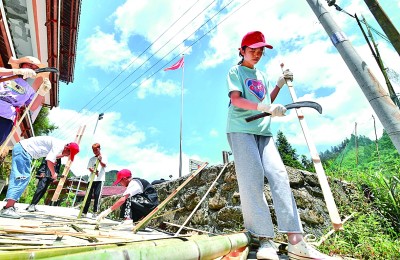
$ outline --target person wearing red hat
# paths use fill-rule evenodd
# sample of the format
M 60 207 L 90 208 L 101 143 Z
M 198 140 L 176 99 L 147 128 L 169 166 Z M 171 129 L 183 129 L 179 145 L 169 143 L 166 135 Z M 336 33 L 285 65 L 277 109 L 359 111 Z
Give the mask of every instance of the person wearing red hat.
M 36 80 L 47 89 L 51 89 L 51 84 L 48 78 L 36 79 L 36 73 L 34 70 L 44 66 L 37 58 L 28 56 L 17 59 L 11 57 L 9 61 L 10 68 L 6 68 L 0 67 L 0 78 L 16 75 L 21 75 L 21 78 L 0 82 L 0 146 L 6 140 L 11 131 L 13 126 L 17 120 L 18 112 L 21 107 L 27 106 L 32 102 L 35 95 L 35 91 L 27 81 L 27 78 L 35 78 L 33 85 L 35 85 Z M 35 103 L 36 104 L 30 108 L 34 110 L 40 105 Z
M 130 219 L 134 222 L 138 221 L 149 213 L 159 204 L 157 191 L 154 188 L 149 182 L 143 179 L 137 178 L 133 178 L 130 170 L 126 169 L 118 171 L 116 180 L 113 184 L 114 186 L 119 184 L 127 188 L 120 199 L 116 202 L 109 208 L 99 214 L 97 218 L 97 222 L 100 222 L 108 215 L 113 211 L 121 207 L 120 218 L 125 219 Z
M 19 218 L 21 217 L 16 211 L 14 206 L 17 200 L 19 199 L 29 183 L 32 159 L 38 159 L 44 157 L 47 161 L 47 166 L 51 173 L 52 179 L 57 179 L 57 174 L 55 171 L 55 167 L 56 159 L 69 156 L 72 162 L 75 156 L 79 151 L 79 145 L 73 142 L 67 144 L 63 141 L 49 136 L 40 136 L 21 140 L 19 143 L 15 144 L 12 153 L 11 172 L 9 178 L 9 183 L 6 198 L 7 202 L 4 208 L 0 212 L 0 217 L 13 218 Z
M 286 109 L 283 105 L 273 103 L 279 92 L 287 80 L 293 80 L 293 73 L 287 70 L 279 78 L 273 90 L 269 93 L 267 77 L 263 72 L 255 67 L 262 57 L 266 49 L 273 49 L 271 45 L 267 43 L 263 34 L 259 31 L 248 32 L 243 38 L 239 50 L 241 61 L 230 69 L 227 77 L 228 95 L 230 100 L 227 123 L 227 138 L 233 153 L 236 173 L 238 182 L 245 228 L 260 241 L 260 246 L 257 252 L 257 259 L 279 259 L 273 240 L 274 236 L 274 229 L 269 207 L 264 194 L 264 177 L 267 177 L 270 188 L 279 231 L 288 235 L 288 253 L 291 258 L 300 259 L 327 259 L 330 257 L 319 252 L 303 241 L 303 231 L 298 211 L 289 183 L 288 175 L 279 153 L 275 145 L 270 127 L 272 117 L 280 117 L 285 115 Z M 248 123 L 244 119 L 259 113 L 259 111 L 271 114 L 271 116 L 252 121 Z

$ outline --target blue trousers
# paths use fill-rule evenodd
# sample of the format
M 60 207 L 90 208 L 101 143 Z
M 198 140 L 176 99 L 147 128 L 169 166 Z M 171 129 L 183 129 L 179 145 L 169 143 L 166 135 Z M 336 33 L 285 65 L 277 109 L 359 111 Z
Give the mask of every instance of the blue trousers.
M 29 183 L 32 158 L 30 154 L 26 152 L 20 144 L 21 143 L 16 143 L 12 151 L 12 158 L 11 173 L 9 177 L 9 183 L 7 192 L 6 199 L 11 199 L 16 201 L 19 199 Z
M 270 210 L 264 195 L 264 176 L 267 177 L 271 192 L 273 203 L 278 225 L 278 231 L 284 233 L 302 233 L 303 231 L 295 201 L 289 184 L 289 180 L 287 172 L 272 137 L 261 136 L 257 135 L 242 133 L 228 133 L 228 141 L 233 153 L 236 172 L 238 181 L 244 224 L 247 230 L 255 236 L 273 238 L 275 235 Z

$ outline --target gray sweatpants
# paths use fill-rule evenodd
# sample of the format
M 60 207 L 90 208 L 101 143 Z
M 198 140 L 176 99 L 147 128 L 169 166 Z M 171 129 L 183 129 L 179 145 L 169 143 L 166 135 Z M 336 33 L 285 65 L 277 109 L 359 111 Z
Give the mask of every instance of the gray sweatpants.
M 256 236 L 274 238 L 274 230 L 269 208 L 263 192 L 264 186 L 264 174 L 267 178 L 270 186 L 274 208 L 277 218 L 279 232 L 286 233 L 303 233 L 302 227 L 294 198 L 289 184 L 289 180 L 287 172 L 272 137 L 261 136 L 257 135 L 242 133 L 228 133 L 228 141 L 233 153 L 240 194 L 242 211 L 244 219 L 244 225 L 249 232 Z

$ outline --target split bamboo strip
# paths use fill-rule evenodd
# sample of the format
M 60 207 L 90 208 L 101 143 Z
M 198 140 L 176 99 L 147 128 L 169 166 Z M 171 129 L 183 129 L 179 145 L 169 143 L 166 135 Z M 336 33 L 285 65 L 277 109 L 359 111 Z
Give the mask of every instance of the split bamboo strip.
M 188 227 L 183 227 L 184 229 L 193 231 L 202 233 L 211 234 L 217 235 L 218 234 L 202 230 L 192 228 Z M 178 227 L 178 228 L 182 226 L 180 225 L 179 225 L 172 223 L 167 222 L 163 222 L 163 223 L 171 226 Z
M 85 231 L 81 228 L 74 224 L 71 224 L 71 227 L 78 232 L 83 233 L 85 233 Z M 90 236 L 85 237 L 87 238 L 89 242 L 99 242 L 99 241 L 96 237 Z
M 95 164 L 94 169 L 91 175 L 88 187 L 87 187 L 85 196 L 82 205 L 81 203 L 81 208 L 77 217 L 78 219 L 81 218 L 82 213 L 84 208 L 86 204 L 87 199 L 91 200 L 91 198 L 88 198 L 89 196 L 90 191 L 95 177 L 98 166 L 101 160 L 97 159 Z
M 342 222 L 336 205 L 322 164 L 317 150 L 310 133 L 309 134 L 309 129 L 301 109 L 296 109 L 296 113 L 303 131 L 304 136 L 310 152 L 311 156 L 317 175 L 328 211 L 332 224 L 335 230 L 339 230 L 342 229 Z M 287 80 L 286 82 L 293 101 L 294 102 L 298 101 L 296 94 L 294 90 L 292 80 Z M 283 64 L 281 64 L 281 68 L 283 69 Z
M 117 236 L 113 236 L 99 232 L 95 233 L 80 233 L 64 231 L 53 230 L 29 229 L 8 228 L 0 227 L 0 232 L 5 232 L 9 234 L 11 233 L 30 234 L 50 235 L 65 236 L 87 237 L 90 236 L 90 237 L 103 238 L 110 238 L 126 240 L 132 240 L 126 237 Z
M 229 163 L 225 163 L 222 169 L 214 181 L 210 186 L 209 188 L 206 192 L 202 198 L 196 206 L 192 211 L 191 213 L 184 222 L 175 234 L 175 236 L 178 236 L 182 229 L 187 223 L 200 206 L 207 196 L 218 180 L 224 171 L 228 164 Z
M 72 162 L 69 158 L 63 170 L 62 176 L 59 180 L 59 182 L 51 200 L 51 204 L 54 205 L 58 200 L 63 187 L 68 175 Z M 82 126 L 84 127 L 81 126 L 78 131 L 75 139 L 75 143 L 79 144 L 86 127 L 86 125 Z
M 208 164 L 209 163 L 205 162 L 182 183 L 178 188 L 174 191 L 162 202 L 155 208 L 133 228 L 133 232 L 135 233 L 140 229 L 146 225 L 155 215 L 159 210 L 163 209 L 168 202 L 189 182 L 203 170 Z

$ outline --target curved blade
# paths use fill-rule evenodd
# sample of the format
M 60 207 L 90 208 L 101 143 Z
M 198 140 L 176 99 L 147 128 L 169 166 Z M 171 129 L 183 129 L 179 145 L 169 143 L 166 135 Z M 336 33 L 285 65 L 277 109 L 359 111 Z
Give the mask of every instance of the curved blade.
M 35 70 L 36 73 L 40 73 L 47 72 L 57 73 L 58 75 L 59 71 L 57 68 L 53 67 L 46 67 L 44 68 L 40 68 Z
M 284 106 L 288 109 L 299 108 L 306 107 L 313 108 L 319 112 L 321 115 L 322 113 L 322 109 L 321 105 L 315 102 L 311 101 L 298 101 L 300 102 L 295 102 Z

